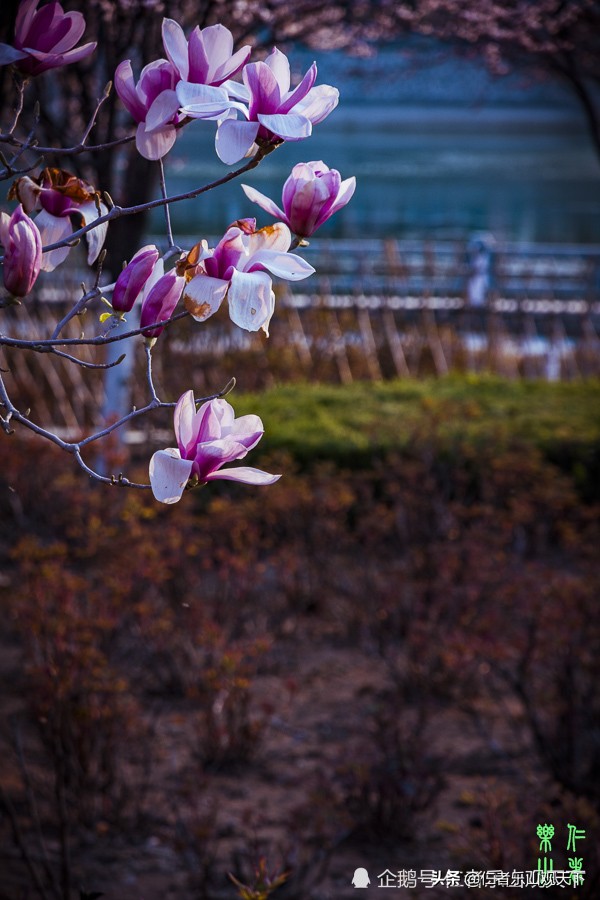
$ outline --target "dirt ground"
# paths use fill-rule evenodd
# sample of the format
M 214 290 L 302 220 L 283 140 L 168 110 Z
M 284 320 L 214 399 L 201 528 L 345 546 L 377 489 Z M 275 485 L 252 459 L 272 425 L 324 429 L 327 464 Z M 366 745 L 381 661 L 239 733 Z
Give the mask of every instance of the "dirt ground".
M 262 737 L 253 758 L 243 765 L 217 770 L 201 766 L 195 747 L 196 736 L 189 701 L 157 701 L 152 708 L 152 763 L 144 775 L 146 789 L 137 822 L 122 831 L 100 820 L 94 832 L 72 834 L 73 883 L 91 891 L 102 891 L 109 900 L 166 900 L 173 898 L 234 898 L 236 894 L 227 873 L 248 880 L 253 864 L 264 854 L 271 872 L 291 871 L 287 883 L 273 893 L 282 899 L 341 900 L 354 895 L 353 874 L 359 866 L 368 870 L 372 882 L 364 896 L 373 896 L 378 889 L 377 876 L 386 870 L 462 869 L 475 848 L 484 858 L 489 837 L 481 825 L 503 782 L 512 787 L 536 778 L 528 748 L 514 733 L 519 709 L 501 710 L 484 726 L 475 713 L 439 704 L 427 722 L 426 754 L 434 769 L 439 768 L 443 784 L 426 811 L 408 815 L 407 834 L 384 834 L 344 807 L 342 785 L 345 773 L 369 746 L 372 715 L 390 672 L 374 647 L 359 639 L 353 648 L 309 622 L 297 622 L 292 636 L 279 640 L 271 649 L 254 684 L 253 707 L 263 723 Z M 4 815 L 0 897 L 10 900 L 36 896 Z M 4 721 L 23 721 L 20 694 L 22 656 L 18 649 L 5 642 L 0 658 Z M 47 792 L 34 731 L 28 725 L 22 733 L 24 752 L 34 785 Z M 3 786 L 9 796 L 20 782 L 14 751 L 4 749 Z M 396 896 L 448 896 L 448 890 L 396 888 Z M 51 859 L 58 854 L 56 837 L 50 825 L 45 850 Z M 34 859 L 39 859 L 35 837 L 24 835 Z M 518 861 L 505 860 L 505 869 L 519 868 Z M 460 888 L 452 892 L 456 896 L 472 893 Z

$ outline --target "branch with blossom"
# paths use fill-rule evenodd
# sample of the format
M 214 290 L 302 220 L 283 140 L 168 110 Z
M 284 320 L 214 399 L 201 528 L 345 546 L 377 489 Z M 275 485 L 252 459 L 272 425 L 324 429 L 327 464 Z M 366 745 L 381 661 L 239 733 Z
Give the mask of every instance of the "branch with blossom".
M 36 146 L 37 109 L 27 138 L 15 136 L 23 124 L 25 91 L 31 79 L 94 53 L 96 42 L 79 43 L 86 29 L 82 13 L 65 13 L 57 1 L 38 7 L 39 0 L 23 0 L 18 13 L 13 45 L 0 44 L 0 65 L 12 66 L 17 93 L 10 121 L 0 136 L 0 142 L 15 149 L 11 159 L 4 158 L 0 176 L 15 178 L 7 196 L 17 207 L 0 215 L 4 295 L 0 300 L 1 307 L 25 304 L 39 279 L 63 265 L 72 247 L 85 238 L 88 264 L 96 269 L 92 289 L 85 289 L 47 337 L 28 339 L 9 335 L 0 324 L 0 346 L 59 357 L 69 364 L 102 371 L 120 365 L 125 355 L 112 362 L 90 362 L 77 356 L 78 347 L 103 346 L 140 336 L 145 355 L 148 401 L 76 441 L 67 441 L 20 410 L 0 372 L 0 426 L 8 436 L 18 424 L 69 453 L 89 476 L 105 484 L 152 490 L 159 502 L 174 503 L 186 489 L 220 478 L 258 485 L 271 484 L 280 477 L 249 467 L 223 468 L 226 464 L 245 457 L 264 433 L 258 415 L 236 417 L 225 397 L 235 382 L 210 397 L 197 400 L 189 389 L 176 401 L 161 401 L 153 379 L 152 358 L 164 329 L 188 316 L 202 325 L 226 302 L 233 323 L 246 331 L 267 331 L 276 307 L 272 276 L 294 281 L 309 277 L 315 269 L 292 251 L 350 199 L 356 184 L 320 162 L 296 165 L 284 187 L 282 209 L 245 184 L 246 194 L 280 221 L 260 229 L 252 217 L 234 222 L 212 249 L 204 239 L 183 251 L 176 242 L 169 213 L 170 204 L 197 197 L 251 171 L 284 142 L 304 140 L 337 106 L 338 91 L 327 85 L 316 85 L 317 67 L 314 63 L 296 87 L 291 86 L 289 60 L 275 48 L 263 62 L 249 63 L 250 46 L 235 51 L 231 33 L 222 24 L 193 29 L 188 38 L 178 23 L 166 17 L 162 29 L 164 56 L 145 65 L 136 83 L 130 59 L 118 64 L 113 78 L 117 95 L 136 124 L 135 143 L 139 155 L 159 166 L 161 197 L 128 207 L 117 205 L 109 194 L 66 169 L 43 165 L 44 157 L 57 149 Z M 150 463 L 148 484 L 133 482 L 121 473 L 110 476 L 96 471 L 83 457 L 88 447 L 140 418 L 160 409 L 173 409 L 177 447 L 156 452 Z M 168 193 L 164 161 L 183 127 L 200 127 L 195 121 L 216 122 L 216 152 L 224 163 L 247 162 L 212 182 L 174 196 Z M 141 213 L 163 206 L 168 249 L 162 256 L 157 246 L 147 244 L 135 252 L 113 284 L 102 284 L 103 246 L 112 221 Z M 100 300 L 105 305 L 96 334 L 69 338 L 63 333 L 69 322 Z M 111 92 L 108 84 L 77 144 L 62 151 L 62 157 L 106 150 L 109 145 L 87 143 L 99 111 Z M 140 327 L 111 332 L 138 306 Z M 33 149 L 40 158 L 35 164 L 18 166 L 20 158 Z

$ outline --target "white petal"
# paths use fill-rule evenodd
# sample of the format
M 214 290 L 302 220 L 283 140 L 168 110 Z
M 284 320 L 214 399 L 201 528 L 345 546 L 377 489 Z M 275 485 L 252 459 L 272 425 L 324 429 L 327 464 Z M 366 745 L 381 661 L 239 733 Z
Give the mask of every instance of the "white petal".
M 221 88 L 225 89 L 231 99 L 237 100 L 241 101 L 247 105 L 250 103 L 251 93 L 246 85 L 230 80 L 226 80 L 221 86 Z
M 356 180 L 355 176 L 353 176 L 341 182 L 337 196 L 328 213 L 328 217 L 331 216 L 350 201 L 355 191 L 356 187 Z
M 312 124 L 310 120 L 306 115 L 295 113 L 284 114 L 259 114 L 258 119 L 261 124 L 276 135 L 284 140 L 291 141 L 297 141 L 302 140 L 310 136 L 312 132 Z
M 273 73 L 277 81 L 282 99 L 290 89 L 290 67 L 288 57 L 275 47 L 272 52 L 266 57 L 265 62 L 269 67 Z
M 251 272 L 258 266 L 268 269 L 272 274 L 290 281 L 298 281 L 308 277 L 315 272 L 314 268 L 302 258 L 292 253 L 281 253 L 270 250 L 259 250 L 252 257 L 247 267 Z
M 162 503 L 171 504 L 178 502 L 182 495 L 192 470 L 193 464 L 192 460 L 182 460 L 178 448 L 169 448 L 156 452 L 151 458 L 149 470 L 151 487 L 155 498 Z
M 277 222 L 272 225 L 267 226 L 247 236 L 246 240 L 246 244 L 248 251 L 248 263 L 246 269 L 251 265 L 252 259 L 257 252 L 264 250 L 286 252 L 289 250 L 292 240 L 292 236 L 289 227 L 283 222 Z
M 4 212 L 0 212 L 0 242 L 6 250 L 8 246 L 9 238 L 9 233 L 8 229 L 10 221 L 10 215 Z
M 227 119 L 218 127 L 215 145 L 218 156 L 224 163 L 230 165 L 234 164 L 243 158 L 253 146 L 259 127 L 258 122 L 242 122 L 231 119 Z
M 301 114 L 309 119 L 313 125 L 321 122 L 329 115 L 338 104 L 339 100 L 339 93 L 338 89 L 327 85 L 318 85 L 310 90 L 306 97 L 295 106 L 295 112 Z
M 183 107 L 194 104 L 213 103 L 223 101 L 225 110 L 229 101 L 229 97 L 227 91 L 220 87 L 215 87 L 183 81 L 176 85 L 176 93 L 179 101 L 179 105 Z
M 88 247 L 88 255 L 87 259 L 89 266 L 97 259 L 104 244 L 108 227 L 108 222 L 104 222 L 85 234 Z M 79 209 L 86 225 L 91 223 L 99 217 L 95 202 L 89 201 L 80 205 Z M 100 215 L 104 215 L 108 213 L 107 207 L 100 201 Z
M 247 185 L 242 184 L 241 186 L 244 192 L 250 201 L 257 203 L 261 208 L 274 217 L 281 220 L 289 225 L 289 223 L 285 214 L 272 200 L 252 187 Z
M 272 288 L 272 282 L 270 277 L 266 272 L 260 271 L 249 273 L 236 271 L 232 275 L 228 296 L 229 311 L 232 321 L 240 327 L 251 332 L 257 331 L 262 328 L 268 336 L 268 326 L 274 310 L 275 297 Z
M 62 240 L 72 234 L 72 227 L 68 217 L 57 217 L 52 215 L 45 210 L 41 210 L 34 220 L 39 230 L 43 247 Z M 41 269 L 45 271 L 52 271 L 65 260 L 70 250 L 69 246 L 43 253 Z
M 274 475 L 252 467 L 235 467 L 228 469 L 222 469 L 212 473 L 205 478 L 206 482 L 219 479 L 235 481 L 259 486 L 272 484 L 281 478 L 280 474 Z
M 180 112 L 184 115 L 198 119 L 219 119 L 225 112 L 231 116 L 235 117 L 234 109 L 240 111 L 246 119 L 248 115 L 248 109 L 240 103 L 226 99 L 219 99 L 214 101 L 190 103 L 181 107 Z
M 229 285 L 228 281 L 200 274 L 193 277 L 184 289 L 183 296 L 184 304 L 187 310 L 196 321 L 202 322 L 217 312 L 227 292 Z

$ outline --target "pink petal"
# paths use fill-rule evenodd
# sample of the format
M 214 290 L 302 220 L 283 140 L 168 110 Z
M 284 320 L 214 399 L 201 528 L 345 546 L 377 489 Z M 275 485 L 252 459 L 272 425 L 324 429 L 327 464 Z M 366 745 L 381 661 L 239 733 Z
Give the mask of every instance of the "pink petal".
M 247 185 L 242 184 L 241 186 L 249 200 L 256 203 L 265 211 L 274 217 L 281 220 L 289 225 L 287 218 L 282 210 L 269 198 L 255 189 Z
M 149 470 L 150 482 L 155 499 L 162 503 L 171 504 L 178 502 L 182 495 L 192 471 L 193 464 L 192 460 L 182 460 L 178 450 L 174 448 L 168 448 L 157 452 L 151 458 Z
M 295 113 L 289 113 L 285 114 L 259 114 L 257 117 L 259 122 L 272 133 L 284 140 L 291 141 L 297 141 L 302 140 L 310 136 L 312 132 L 312 123 L 306 116 Z
M 182 79 L 187 80 L 189 71 L 188 54 L 188 43 L 186 39 L 182 28 L 177 22 L 169 18 L 164 18 L 162 26 L 162 34 L 163 44 L 167 57 Z
M 50 49 L 56 54 L 72 49 L 83 35 L 86 25 L 85 19 L 82 13 L 78 12 L 68 12 L 64 16 L 61 26 L 61 31 L 64 31 L 64 36 L 58 41 L 54 35 Z
M 96 42 L 91 42 L 83 46 L 60 54 L 41 52 L 32 49 L 28 51 L 29 56 L 37 60 L 38 64 L 34 70 L 34 74 L 39 74 L 44 71 L 77 62 L 91 54 L 97 46 Z
M 118 95 L 129 112 L 137 122 L 142 122 L 146 114 L 146 109 L 139 97 L 135 88 L 135 84 L 130 60 L 123 60 L 117 67 L 114 78 L 115 88 Z
M 278 82 L 271 68 L 265 62 L 249 63 L 243 70 L 243 79 L 251 93 L 251 100 L 249 112 L 250 119 L 255 120 L 259 113 L 275 113 L 281 104 L 281 96 Z
M 222 469 L 205 476 L 205 482 L 221 479 L 259 486 L 274 484 L 281 476 L 280 474 L 273 475 L 258 469 L 250 467 L 235 467 L 228 469 Z
M 210 64 L 204 43 L 203 34 L 198 25 L 190 35 L 188 48 L 189 58 L 189 80 L 199 83 L 207 83 Z
M 317 75 L 317 67 L 314 61 L 298 86 L 294 90 L 283 102 L 278 111 L 280 113 L 286 113 L 292 110 L 296 104 L 303 100 L 315 83 Z
M 183 296 L 185 307 L 194 319 L 199 322 L 203 322 L 218 311 L 222 302 L 226 295 L 229 285 L 228 281 L 200 274 L 193 277 L 185 287 Z
M 348 203 L 354 194 L 356 187 L 356 179 L 354 176 L 345 180 L 341 183 L 339 191 L 334 202 L 328 211 L 327 218 L 331 217 L 336 212 Z
M 149 160 L 157 160 L 163 158 L 170 150 L 173 146 L 176 140 L 177 132 L 173 125 L 166 125 L 163 129 L 149 133 L 146 132 L 144 122 L 141 122 L 138 126 L 136 134 L 136 146 L 139 153 L 145 158 Z
M 272 288 L 272 280 L 266 272 L 258 271 L 248 273 L 235 270 L 232 275 L 228 298 L 229 311 L 231 320 L 240 327 L 251 332 L 263 329 L 268 337 L 268 326 L 274 310 L 275 297 Z
M 22 45 L 27 36 L 32 22 L 36 13 L 36 9 L 38 0 L 22 0 L 18 8 L 15 25 L 15 41 Z
M 226 27 L 221 24 L 216 24 L 211 26 L 205 27 L 202 31 L 202 36 L 204 48 L 209 64 L 209 75 L 210 83 L 212 83 L 215 71 L 221 66 L 232 56 L 233 50 L 233 38 L 231 32 Z
M 215 143 L 216 151 L 219 157 L 225 164 L 230 165 L 234 164 L 246 156 L 252 148 L 256 138 L 259 126 L 257 122 L 242 122 L 227 118 L 218 128 Z
M 173 124 L 171 121 L 178 110 L 180 105 L 177 94 L 174 90 L 165 90 L 155 98 L 147 112 L 145 122 L 146 128 L 146 132 L 151 132 L 159 130 L 169 123 Z
M 216 69 L 212 77 L 211 82 L 216 85 L 220 85 L 227 80 L 238 73 L 247 62 L 251 53 L 251 47 L 247 46 L 242 48 L 232 55 L 230 59 Z
M 174 414 L 174 429 L 178 444 L 181 456 L 186 459 L 193 455 L 193 449 L 196 443 L 200 418 L 197 414 L 193 391 L 189 390 L 180 397 L 175 407 Z
M 222 419 L 233 420 L 234 414 L 232 407 L 225 400 L 218 398 L 217 399 L 205 402 L 200 408 L 197 414 L 196 437 L 196 444 L 218 445 L 217 449 L 212 452 L 208 450 L 208 454 L 211 458 L 215 457 L 222 458 L 224 451 L 220 443 L 222 436 Z M 196 456 L 198 459 L 198 453 L 196 449 Z
M 314 232 L 319 217 L 323 210 L 330 205 L 337 192 L 330 192 L 326 179 L 327 175 L 320 178 L 313 177 L 309 180 L 298 182 L 297 189 L 290 199 L 289 192 L 286 208 L 289 217 L 291 230 L 302 237 L 309 237 Z M 339 185 L 339 174 L 336 179 Z
M 260 440 L 264 433 L 264 429 L 262 421 L 258 416 L 250 414 L 234 419 L 229 427 L 222 425 L 222 435 L 234 438 L 249 450 L 253 448 Z

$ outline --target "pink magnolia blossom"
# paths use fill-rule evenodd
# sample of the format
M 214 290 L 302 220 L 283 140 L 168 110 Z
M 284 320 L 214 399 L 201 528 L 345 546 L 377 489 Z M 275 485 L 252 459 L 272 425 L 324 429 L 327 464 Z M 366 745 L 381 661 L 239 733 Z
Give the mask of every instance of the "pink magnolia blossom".
M 0 214 L 0 240 L 4 248 L 3 276 L 5 288 L 15 297 L 24 297 L 30 292 L 38 276 L 41 267 L 42 257 L 42 241 L 38 228 L 24 211 L 20 204 L 10 217 L 5 213 Z
M 233 54 L 233 38 L 231 32 L 221 24 L 214 25 L 201 29 L 197 26 L 191 33 L 188 42 L 180 25 L 172 19 L 164 18 L 162 28 L 163 45 L 167 56 L 182 82 L 199 85 L 219 86 L 239 72 L 248 59 L 251 51 L 251 47 L 245 46 Z
M 91 42 L 77 48 L 74 47 L 84 33 L 86 24 L 81 12 L 64 12 L 60 2 L 50 2 L 37 11 L 38 0 L 22 0 L 17 15 L 15 29 L 14 48 L 0 43 L 0 65 L 13 63 L 20 72 L 27 76 L 35 76 L 47 70 L 78 61 L 90 55 L 96 47 L 96 42 Z
M 78 219 L 77 227 L 89 224 L 109 210 L 101 200 L 99 192 L 90 184 L 63 170 L 52 168 L 45 168 L 37 179 L 25 176 L 16 180 L 9 191 L 9 199 L 17 199 L 28 213 L 39 210 L 35 220 L 44 246 L 63 240 L 72 234 L 71 215 Z M 87 261 L 90 265 L 97 259 L 105 240 L 108 225 L 105 221 L 85 234 L 88 247 Z M 51 251 L 43 252 L 41 270 L 52 271 L 65 260 L 71 248 L 65 246 Z
M 275 48 L 266 60 L 246 65 L 242 73 L 244 85 L 227 82 L 225 86 L 230 96 L 229 108 L 220 122 L 216 138 L 216 151 L 222 161 L 228 164 L 234 164 L 251 152 L 257 140 L 272 141 L 298 141 L 311 136 L 313 125 L 323 121 L 337 105 L 340 94 L 336 88 L 326 85 L 315 86 L 317 67 L 314 62 L 294 91 L 290 89 L 290 68 L 288 58 Z M 187 102 L 180 112 L 191 117 L 207 117 L 215 112 L 216 107 L 200 102 Z M 241 122 L 236 117 L 238 111 L 245 118 Z
M 349 202 L 354 193 L 356 185 L 355 176 L 342 181 L 338 170 L 328 168 L 322 161 L 295 164 L 282 190 L 282 210 L 270 199 L 250 186 L 241 185 L 249 200 L 257 203 L 263 209 L 286 224 L 294 234 L 300 237 L 309 237 L 334 214 Z
M 176 127 L 182 119 L 178 112 L 180 102 L 174 89 L 179 79 L 179 74 L 168 60 L 160 59 L 145 66 L 136 85 L 134 79 L 130 60 L 125 60 L 119 64 L 115 72 L 115 88 L 121 100 L 138 125 L 136 136 L 136 147 L 143 157 L 150 160 L 156 160 L 165 156 L 174 145 L 177 135 Z
M 116 281 L 112 296 L 112 306 L 115 311 L 120 313 L 129 312 L 142 292 L 148 280 L 152 274 L 159 257 L 159 252 L 155 245 L 147 245 L 136 252 L 128 264 L 122 271 Z
M 171 504 L 179 501 L 190 478 L 200 484 L 219 479 L 229 480 L 256 485 L 270 485 L 281 477 L 250 467 L 238 467 L 222 470 L 222 466 L 232 461 L 244 458 L 250 450 L 258 444 L 264 432 L 262 421 L 257 415 L 245 415 L 236 419 L 232 406 L 222 398 L 205 402 L 197 412 L 192 390 L 182 395 L 176 405 L 174 415 L 174 428 L 178 447 L 155 452 L 150 463 L 150 481 L 155 498 L 161 502 Z
M 163 260 L 159 259 L 154 265 L 153 269 L 144 286 L 140 319 L 140 328 L 144 329 L 142 333 L 146 338 L 155 339 L 163 332 L 165 326 L 161 325 L 152 328 L 146 328 L 154 323 L 168 320 L 171 316 L 180 299 L 185 282 L 185 278 L 179 275 L 173 270 L 165 274 Z
M 198 321 L 204 321 L 216 312 L 227 296 L 230 318 L 240 327 L 251 332 L 263 329 L 268 336 L 269 323 L 273 313 L 275 300 L 270 273 L 292 281 L 304 279 L 314 272 L 313 267 L 300 257 L 288 252 L 291 242 L 291 234 L 286 224 L 278 223 L 257 231 L 255 219 L 244 219 L 232 224 L 215 249 L 209 249 L 205 240 L 195 247 L 188 256 L 189 266 L 185 269 L 188 280 L 184 293 L 184 302 L 191 315 Z

